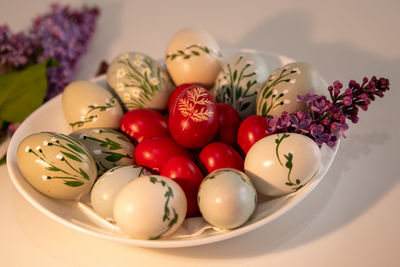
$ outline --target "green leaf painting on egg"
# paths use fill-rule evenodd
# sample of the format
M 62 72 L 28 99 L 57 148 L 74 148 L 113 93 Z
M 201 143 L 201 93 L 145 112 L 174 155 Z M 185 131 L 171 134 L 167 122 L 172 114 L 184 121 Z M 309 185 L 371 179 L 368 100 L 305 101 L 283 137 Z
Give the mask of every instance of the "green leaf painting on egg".
M 172 209 L 173 214 L 171 218 L 171 207 L 169 207 L 169 205 L 170 199 L 174 197 L 173 191 L 172 189 L 166 182 L 162 180 L 158 180 L 157 177 L 151 176 L 150 175 L 149 180 L 149 181 L 154 184 L 160 183 L 163 187 L 167 187 L 167 191 L 165 192 L 164 196 L 166 199 L 164 206 L 164 214 L 162 220 L 164 222 L 168 221 L 167 229 L 166 229 L 161 233 L 156 236 L 151 237 L 148 239 L 152 240 L 155 240 L 161 238 L 163 234 L 167 233 L 178 221 L 179 216 L 173 206 Z
M 275 139 L 276 147 L 276 154 L 278 161 L 280 165 L 285 167 L 288 169 L 287 180 L 286 185 L 289 186 L 293 187 L 291 191 L 297 191 L 305 185 L 301 184 L 301 180 L 296 178 L 295 182 L 292 181 L 291 174 L 293 167 L 293 159 L 294 157 L 292 153 L 284 154 L 284 158 L 285 156 L 286 162 L 284 166 L 279 155 L 279 147 L 284 139 L 290 137 L 290 134 L 285 133 L 280 137 L 278 133 L 277 137 L 279 137 Z
M 148 103 L 152 101 L 157 92 L 162 88 L 168 87 L 169 78 L 158 63 L 151 58 L 145 55 L 132 53 L 133 54 L 128 53 L 121 56 L 116 62 L 122 66 L 113 73 L 120 81 L 116 83 L 115 90 L 118 92 L 126 106 L 129 110 L 134 109 L 145 108 Z
M 95 121 L 98 117 L 99 116 L 94 114 L 91 112 L 96 111 L 102 112 L 106 111 L 106 110 L 114 107 L 116 103 L 116 99 L 113 97 L 112 97 L 108 100 L 106 100 L 106 105 L 102 106 L 94 105 L 90 105 L 88 106 L 89 110 L 88 111 L 81 119 L 81 120 L 71 123 L 70 122 L 70 126 L 79 128 L 83 126 L 84 124 Z
M 294 68 L 290 70 L 284 67 L 276 77 L 273 73 L 263 85 L 259 93 L 257 101 L 257 114 L 264 116 L 268 116 L 271 111 L 277 107 L 286 104 L 290 104 L 290 101 L 287 99 L 283 99 L 284 95 L 289 91 L 285 90 L 279 93 L 275 88 L 278 84 L 287 83 L 291 83 L 296 80 L 287 76 L 296 73 L 300 71 L 298 69 Z
M 190 56 L 200 56 L 200 53 L 203 52 L 211 56 L 218 58 L 220 58 L 222 55 L 221 51 L 215 51 L 211 49 L 206 46 L 202 46 L 197 44 L 192 44 L 194 45 L 189 45 L 187 46 L 185 51 L 181 50 L 177 50 L 175 53 L 167 54 L 166 56 L 166 60 L 171 60 L 171 61 L 178 57 L 182 57 L 184 59 L 188 59 L 192 57 Z
M 257 83 L 256 72 L 249 69 L 253 64 L 253 62 L 249 61 L 245 64 L 241 64 L 245 59 L 244 55 L 240 55 L 237 60 L 233 63 L 232 67 L 230 63 L 226 64 L 226 68 L 222 68 L 222 74 L 217 82 L 217 88 L 220 83 L 223 85 L 217 90 L 216 97 L 216 101 L 222 103 L 226 103 L 232 106 L 237 110 L 241 112 L 245 110 L 252 104 L 253 98 L 257 95 L 257 91 L 252 89 Z M 243 88 L 243 81 L 247 78 L 247 82 Z M 239 66 L 243 66 L 240 70 Z
M 43 141 L 43 146 L 51 146 L 59 148 L 60 153 L 55 155 L 55 159 L 49 158 L 43 150 L 41 146 L 36 146 L 34 149 L 29 146 L 25 146 L 25 152 L 33 154 L 37 159 L 35 160 L 44 165 L 48 167 L 44 168 L 48 171 L 54 172 L 54 175 L 42 175 L 42 180 L 44 181 L 54 179 L 61 179 L 66 186 L 77 187 L 84 185 L 89 180 L 89 176 L 85 171 L 80 168 L 78 169 L 72 165 L 72 161 L 83 162 L 87 162 L 90 158 L 88 153 L 81 148 L 79 143 L 74 139 L 64 135 L 47 132 L 47 134 L 52 138 Z

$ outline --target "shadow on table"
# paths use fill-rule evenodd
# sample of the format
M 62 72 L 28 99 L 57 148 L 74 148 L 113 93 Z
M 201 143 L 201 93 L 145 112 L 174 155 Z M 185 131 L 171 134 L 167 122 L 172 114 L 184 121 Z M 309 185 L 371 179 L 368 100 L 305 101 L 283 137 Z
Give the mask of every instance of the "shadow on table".
M 397 114 L 395 100 L 394 91 L 389 91 L 390 96 L 383 100 L 379 99 L 373 105 L 371 113 L 376 112 L 382 113 L 372 127 L 362 123 L 362 116 L 358 125 L 351 125 L 350 128 L 357 128 L 357 131 L 353 131 L 347 140 L 343 140 L 337 156 L 330 170 L 325 178 L 308 197 L 293 209 L 266 226 L 233 239 L 198 247 L 173 249 L 156 249 L 152 251 L 186 257 L 211 258 L 215 259 L 253 257 L 259 255 L 287 250 L 316 240 L 333 232 L 354 220 L 382 198 L 398 181 L 398 174 L 394 173 L 395 159 L 387 158 L 385 162 L 381 157 L 378 163 L 368 161 L 368 156 L 383 150 L 391 155 L 395 155 L 396 133 L 391 132 L 389 127 L 393 122 L 393 114 Z M 314 43 L 311 39 L 313 27 L 312 18 L 305 13 L 293 11 L 270 19 L 256 28 L 236 44 L 221 44 L 222 47 L 244 47 L 277 52 L 301 60 L 305 60 L 313 63 L 329 83 L 339 78 L 346 82 L 350 79 L 360 80 L 364 75 L 376 74 L 390 78 L 393 89 L 395 74 L 395 70 L 400 69 L 400 59 L 386 60 L 376 55 L 372 55 L 365 51 L 346 43 Z M 319 221 L 310 229 L 310 225 L 317 217 Z M 385 177 L 381 176 L 382 170 L 387 166 Z M 349 181 L 343 181 L 340 189 L 337 184 L 341 179 Z M 385 122 L 378 119 L 382 117 L 388 118 Z M 355 172 L 357 177 L 348 177 Z M 372 73 L 378 69 L 381 73 Z M 334 203 L 330 203 L 335 194 Z M 361 162 L 366 159 L 365 166 Z M 328 211 L 324 209 L 330 204 Z M 339 199 L 336 194 L 341 194 Z

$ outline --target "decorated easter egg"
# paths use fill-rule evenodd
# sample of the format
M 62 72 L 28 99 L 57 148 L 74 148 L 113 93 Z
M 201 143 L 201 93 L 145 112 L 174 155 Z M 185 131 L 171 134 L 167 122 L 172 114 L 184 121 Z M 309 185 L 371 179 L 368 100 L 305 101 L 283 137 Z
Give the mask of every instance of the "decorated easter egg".
M 201 214 L 205 220 L 214 226 L 224 229 L 233 229 L 242 225 L 248 221 L 255 210 L 257 201 L 257 196 L 256 191 L 251 181 L 247 175 L 237 170 L 227 168 L 217 170 L 206 176 L 199 189 L 198 198 L 198 202 Z
M 162 176 L 154 175 L 142 176 L 135 179 L 129 183 L 118 193 L 114 202 L 113 212 L 114 218 L 119 228 L 130 237 L 140 239 L 149 239 L 153 240 L 168 236 L 178 229 L 185 217 L 187 208 L 186 198 L 184 193 L 178 184 L 171 179 Z
M 162 110 L 167 108 L 169 96 L 174 88 L 166 71 L 159 63 L 149 56 L 142 53 L 134 52 L 126 52 L 114 58 L 109 67 L 107 73 L 107 82 L 115 91 L 119 96 L 128 110 L 144 108 L 149 108 L 158 110 Z
M 59 199 L 68 200 L 76 200 L 89 192 L 97 176 L 96 164 L 89 150 L 78 140 L 69 136 L 52 132 L 42 132 L 28 136 L 19 144 L 17 152 L 17 160 L 19 168 L 26 179 L 35 189 L 48 196 Z
M 94 128 L 98 127 L 105 128 L 113 128 L 117 129 L 119 127 L 119 123 L 123 115 L 122 109 L 116 98 L 108 91 L 104 88 L 94 83 L 86 81 L 75 81 L 68 85 L 63 92 L 62 97 L 62 106 L 64 115 L 73 130 L 88 128 Z
M 246 174 L 252 179 L 258 192 L 270 196 L 279 196 L 300 190 L 313 176 L 319 170 L 321 163 L 321 151 L 317 144 L 309 137 L 295 133 L 281 133 L 267 136 L 258 141 L 251 147 L 246 156 L 244 165 Z
M 309 92 L 313 92 L 321 85 L 321 79 L 314 67 L 307 63 L 303 62 L 294 62 L 281 67 L 275 70 L 267 79 L 262 86 L 257 96 L 256 103 L 256 114 L 264 116 L 279 116 L 284 111 L 291 113 L 297 110 L 307 111 L 306 104 L 296 101 L 298 95 L 305 95 Z
M 203 30 L 192 28 L 184 28 L 176 33 L 169 42 L 166 51 L 165 60 L 168 71 L 175 84 L 178 86 L 184 83 L 194 83 L 205 87 L 209 87 L 213 85 L 220 70 L 221 66 L 221 51 L 217 43 L 211 35 Z
M 254 53 L 246 52 L 240 52 L 235 55 L 224 65 L 217 78 L 213 90 L 213 94 L 217 102 L 229 104 L 237 110 L 243 119 L 251 115 L 255 114 L 256 102 L 256 96 L 260 89 L 268 74 L 267 66 L 261 57 Z
M 113 129 L 99 128 L 94 128 L 90 129 L 83 129 L 71 133 L 70 136 L 80 140 L 91 152 L 96 162 L 98 173 L 100 175 L 112 168 L 121 165 L 129 165 L 134 163 L 134 153 L 135 147 L 126 137 Z
M 172 108 L 169 119 L 169 128 L 171 135 L 176 142 L 182 146 L 188 148 L 202 148 L 214 138 L 218 130 L 219 118 L 216 104 L 210 93 L 202 87 L 198 86 L 193 86 L 184 90 L 177 98 Z
M 127 165 L 123 166 L 118 166 L 111 169 L 104 173 L 96 182 L 93 187 L 91 191 L 91 203 L 94 210 L 97 214 L 109 221 L 113 221 L 113 207 L 114 201 L 116 196 L 123 187 L 131 181 L 136 178 L 143 175 L 149 175 L 150 173 L 144 168 L 140 166 L 132 165 Z

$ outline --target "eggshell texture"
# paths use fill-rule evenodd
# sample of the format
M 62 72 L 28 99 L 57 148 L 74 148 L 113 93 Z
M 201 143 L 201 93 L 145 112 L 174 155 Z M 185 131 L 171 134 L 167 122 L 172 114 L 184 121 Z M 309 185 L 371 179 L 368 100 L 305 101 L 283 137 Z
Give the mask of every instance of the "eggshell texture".
M 314 67 L 307 63 L 303 62 L 294 62 L 281 67 L 275 70 L 267 79 L 262 86 L 257 96 L 256 105 L 256 111 L 257 115 L 279 116 L 284 111 L 291 113 L 297 110 L 306 111 L 307 108 L 305 104 L 296 101 L 298 95 L 305 95 L 309 92 L 313 92 L 320 86 L 321 80 L 320 76 L 317 72 Z
M 182 85 L 177 86 L 171 94 L 168 103 L 168 112 L 170 113 L 175 102 L 177 97 L 179 96 L 181 92 L 185 90 L 185 89 L 189 87 L 194 86 L 194 84 L 186 83 L 184 84 L 180 84 Z
M 111 93 L 104 88 L 94 83 L 86 81 L 77 81 L 69 84 L 62 93 L 62 106 L 65 118 L 72 127 L 73 130 L 88 128 L 113 128 L 117 129 L 119 127 L 119 123 L 123 115 L 122 109 L 115 97 L 113 97 Z
M 242 172 L 232 169 L 227 168 L 217 170 L 206 176 L 200 187 L 198 195 L 198 202 L 201 214 L 207 222 L 219 228 L 226 229 L 233 229 L 239 227 L 249 220 L 250 216 L 254 213 L 257 201 L 257 196 L 256 191 L 250 179 Z
M 94 210 L 97 214 L 109 221 L 113 221 L 113 206 L 115 198 L 121 189 L 131 181 L 136 178 L 143 175 L 151 175 L 144 167 L 133 165 L 125 166 L 118 166 L 111 169 L 106 172 L 97 180 L 92 189 L 91 194 L 91 203 Z
M 159 110 L 167 109 L 168 99 L 171 93 L 174 88 L 166 71 L 159 63 L 150 57 L 142 53 L 134 52 L 127 52 L 121 54 L 114 58 L 109 67 L 107 73 L 107 82 L 112 87 L 122 100 L 128 110 L 143 108 L 149 108 Z
M 134 163 L 134 152 L 135 148 L 128 138 L 113 129 L 105 129 L 94 128 L 90 129 L 83 129 L 71 133 L 70 136 L 80 140 L 91 152 L 96 162 L 98 173 L 100 175 L 112 168 L 121 165 L 129 165 Z
M 224 143 L 220 142 L 213 142 L 204 147 L 201 151 L 199 155 L 200 165 L 205 173 L 209 173 L 215 170 L 223 168 L 231 168 L 239 170 L 244 172 L 244 162 L 242 158 L 238 152 L 232 147 Z
M 191 154 L 179 145 L 170 137 L 153 137 L 144 140 L 138 144 L 135 150 L 135 159 L 137 164 L 143 166 L 147 167 L 159 173 L 160 173 L 163 169 L 168 160 L 174 157 L 179 156 L 190 158 L 192 157 Z
M 317 144 L 310 138 L 296 133 L 281 133 L 267 136 L 255 143 L 249 150 L 245 159 L 245 171 L 255 184 L 257 191 L 265 195 L 272 196 L 279 196 L 299 190 L 310 180 L 320 167 L 321 163 L 321 151 Z
M 193 86 L 184 90 L 177 98 L 170 114 L 169 121 L 169 127 L 171 135 L 176 142 L 182 146 L 188 148 L 199 148 L 203 147 L 213 139 L 218 130 L 219 118 L 216 103 L 208 91 L 202 87 L 198 86 Z
M 154 175 L 149 176 L 142 176 L 135 179 L 123 188 L 118 194 L 115 200 L 114 205 L 113 212 L 115 220 L 120 229 L 132 238 L 143 239 L 157 239 L 168 236 L 178 229 L 185 217 L 187 208 L 186 198 L 184 193 L 177 183 L 170 179 L 162 176 Z
M 160 113 L 152 110 L 146 109 L 135 109 L 137 110 L 132 110 L 125 113 L 121 121 L 120 125 L 120 129 L 125 133 L 136 140 L 139 144 L 143 140 L 147 138 L 161 136 L 169 136 L 168 123 L 168 119 Z
M 172 38 L 167 46 L 165 60 L 168 71 L 175 84 L 178 86 L 184 83 L 194 83 L 205 87 L 209 87 L 213 85 L 221 67 L 221 52 L 219 46 L 212 36 L 203 30 L 192 28 L 184 28 L 176 33 Z
M 65 135 L 52 132 L 41 132 L 26 137 L 19 145 L 17 151 L 17 160 L 19 168 L 26 179 L 35 189 L 48 196 L 59 199 L 68 200 L 76 200 L 89 192 L 97 176 L 96 164 L 89 150 L 78 140 Z
M 254 114 L 255 114 L 256 100 L 257 95 L 269 72 L 263 59 L 255 53 L 245 52 L 240 52 L 235 55 L 224 65 L 217 78 L 213 91 L 213 95 L 217 102 L 229 104 L 238 111 L 242 119 Z

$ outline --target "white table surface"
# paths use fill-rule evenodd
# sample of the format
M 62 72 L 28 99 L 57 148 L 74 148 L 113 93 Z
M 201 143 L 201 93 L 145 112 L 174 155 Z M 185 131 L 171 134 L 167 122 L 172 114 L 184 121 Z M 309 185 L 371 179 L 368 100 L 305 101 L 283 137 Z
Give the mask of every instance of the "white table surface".
M 400 126 L 398 117 L 400 74 L 400 1 L 363 1 L 207 1 L 72 1 L 74 6 L 80 6 L 82 2 L 90 3 L 97 2 L 102 12 L 88 52 L 79 63 L 77 79 L 92 78 L 101 59 L 109 60 L 124 50 L 138 50 L 157 58 L 162 57 L 169 38 L 183 26 L 197 26 L 210 32 L 223 48 L 244 47 L 276 52 L 314 64 L 329 84 L 338 79 L 345 83 L 352 79 L 361 80 L 363 76 L 377 75 L 390 78 L 392 88 L 384 99 L 378 99 L 367 112 L 362 114 L 359 123 L 351 126 L 334 162 L 326 177 L 306 199 L 293 209 L 267 226 L 233 239 L 199 247 L 172 249 L 147 249 L 122 245 L 90 236 L 63 226 L 40 213 L 23 198 L 12 184 L 5 166 L 0 166 L 0 266 L 227 266 L 399 266 L 400 222 L 399 146 Z M 27 29 L 31 18 L 45 11 L 50 1 L 0 1 L 0 24 L 7 23 L 14 30 Z

